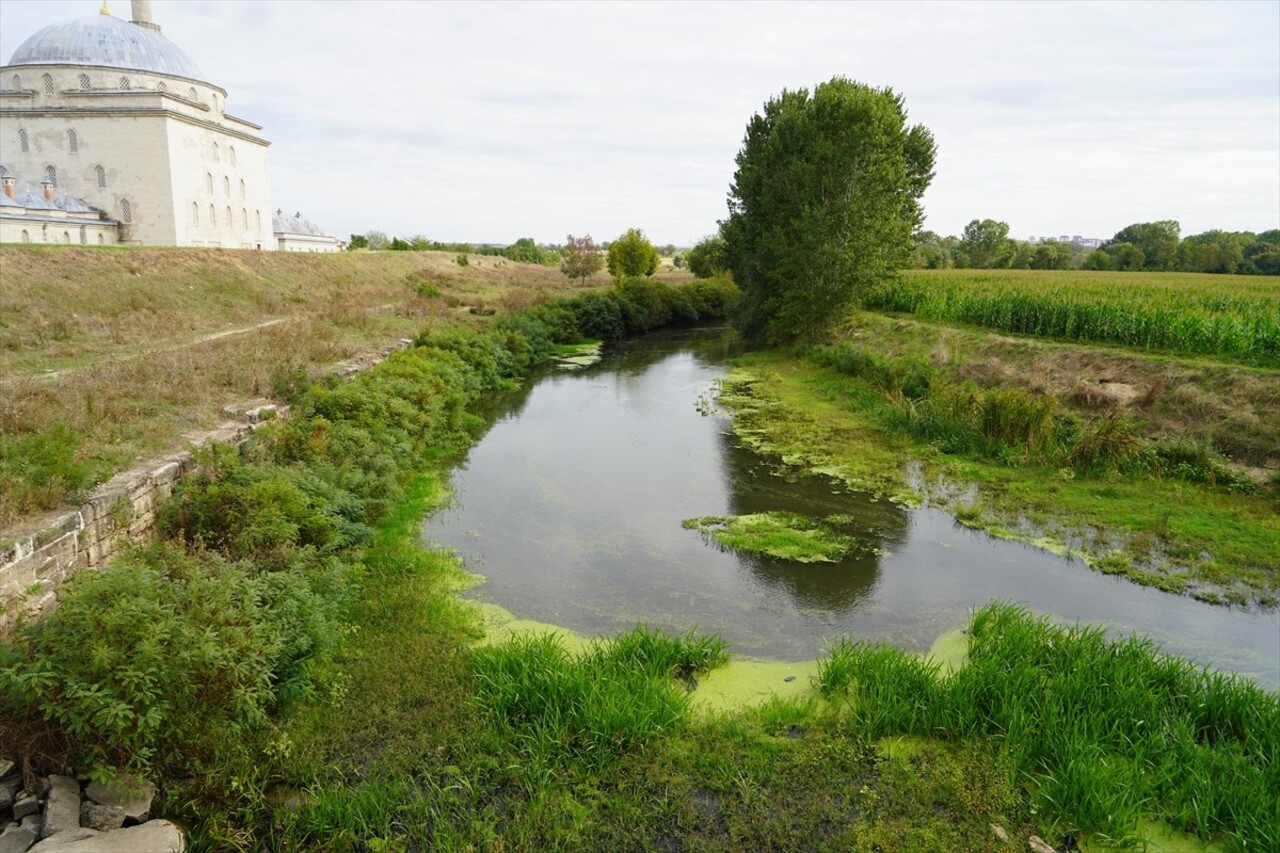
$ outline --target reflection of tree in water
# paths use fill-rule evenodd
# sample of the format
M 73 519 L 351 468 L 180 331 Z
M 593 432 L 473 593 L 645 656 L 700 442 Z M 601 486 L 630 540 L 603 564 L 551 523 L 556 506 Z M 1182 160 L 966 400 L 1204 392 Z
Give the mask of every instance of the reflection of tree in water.
M 775 474 L 777 463 L 739 446 L 730 435 L 721 435 L 721 452 L 729 482 L 729 514 L 740 515 L 782 511 L 802 515 L 820 521 L 836 516 L 846 517 L 839 523 L 828 524 L 839 533 L 855 538 L 861 546 L 840 562 L 803 564 L 762 555 L 741 553 L 737 556 L 766 587 L 788 591 L 800 608 L 846 613 L 873 594 L 879 577 L 880 551 L 891 551 L 905 543 L 910 523 L 910 512 L 887 501 L 872 502 L 861 493 L 849 493 L 832 481 L 822 476 L 806 476 L 793 480 Z
M 690 354 L 698 365 L 723 366 L 730 356 L 741 352 L 737 335 L 726 326 L 720 335 L 714 330 L 704 326 L 656 332 L 632 339 L 606 344 L 607 368 L 622 377 L 638 377 L 670 355 L 678 353 Z

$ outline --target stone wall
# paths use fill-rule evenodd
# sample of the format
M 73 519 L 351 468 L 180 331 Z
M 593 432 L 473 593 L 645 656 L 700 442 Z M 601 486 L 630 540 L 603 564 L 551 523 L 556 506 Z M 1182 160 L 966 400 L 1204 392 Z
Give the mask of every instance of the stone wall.
M 40 618 L 56 606 L 58 590 L 62 583 L 80 570 L 101 568 L 110 558 L 126 546 L 145 542 L 153 532 L 161 504 L 172 495 L 179 480 L 193 465 L 193 452 L 183 451 L 117 475 L 94 491 L 80 508 L 43 516 L 4 533 L 0 545 L 0 634 L 7 632 L 20 617 L 30 621 Z M 234 412 L 242 418 L 241 423 L 230 423 L 201 437 L 202 441 L 241 442 L 274 406 L 256 406 Z

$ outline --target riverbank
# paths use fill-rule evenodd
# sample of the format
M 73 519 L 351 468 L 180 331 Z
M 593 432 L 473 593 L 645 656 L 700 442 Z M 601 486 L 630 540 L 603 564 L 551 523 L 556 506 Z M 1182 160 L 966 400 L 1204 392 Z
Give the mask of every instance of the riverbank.
M 1148 813 L 1233 849 L 1275 842 L 1255 816 L 1275 789 L 1275 696 L 1238 681 L 1158 666 L 1145 648 L 1124 654 L 1132 690 L 1118 690 L 1120 672 L 1089 666 L 1079 676 L 1112 680 L 1107 690 L 1074 680 L 1063 701 L 1095 696 L 1089 720 L 1142 719 L 1161 678 L 1191 700 L 1158 726 L 1208 769 L 1188 784 L 1188 793 L 1215 792 L 1215 809 L 1200 809 L 1160 787 L 1127 793 L 1152 750 L 1106 739 L 1113 727 L 1078 732 L 1063 715 L 994 700 L 960 716 L 959 696 L 1042 696 L 1007 674 L 1010 654 L 1053 682 L 1077 671 L 1073 659 L 1048 652 L 1074 639 L 1014 611 L 992 609 L 985 620 L 1025 638 L 1016 649 L 990 642 L 969 648 L 970 667 L 1011 693 L 992 692 L 973 679 L 968 692 L 923 683 L 936 675 L 912 655 L 884 648 L 831 656 L 806 694 L 728 716 L 693 714 L 687 687 L 723 660 L 715 638 L 637 631 L 571 651 L 550 640 L 524 636 L 477 651 L 478 618 L 455 594 L 465 579 L 452 558 L 419 545 L 416 518 L 441 499 L 441 456 L 466 448 L 482 425 L 469 409 L 488 390 L 511 387 L 527 367 L 580 338 L 605 339 L 723 313 L 728 291 L 712 284 L 675 293 L 641 282 L 612 293 L 533 309 L 486 333 L 432 331 L 364 376 L 308 388 L 288 422 L 270 425 L 241 453 L 212 453 L 167 509 L 163 542 L 79 583 L 56 613 L 0 650 L 1 732 L 31 762 L 131 765 L 160 778 L 162 812 L 191 820 L 195 849 L 744 849 L 1024 850 L 1033 835 L 1065 849 L 1094 832 L 1123 837 Z M 928 699 L 924 712 L 877 687 L 901 674 Z M 1008 751 L 1059 732 L 1072 734 L 1056 752 Z M 1002 708 L 1042 725 L 1016 735 Z M 1049 776 L 1070 782 L 1052 801 L 1044 796 Z M 1100 769 L 1086 778 L 1063 775 L 1080 765 Z
M 735 414 L 735 429 L 745 442 L 800 469 L 836 475 L 854 486 L 909 503 L 939 506 L 970 527 L 1083 557 L 1099 571 L 1213 602 L 1275 606 L 1280 596 L 1280 513 L 1274 475 L 1244 463 L 1264 461 L 1279 436 L 1274 427 L 1280 403 L 1280 375 L 1268 371 L 1039 341 L 1007 339 L 985 333 L 864 314 L 851 318 L 839 343 L 794 354 L 766 353 L 743 358 L 740 370 L 726 382 L 720 401 Z M 1100 376 L 1123 377 L 1135 394 L 1100 401 L 1083 391 Z M 1257 426 L 1250 432 L 1219 419 L 1196 417 L 1206 399 Z M 1236 445 L 1249 444 L 1237 461 L 1215 452 L 1222 431 L 1233 431 Z M 1143 405 L 1143 395 L 1162 398 Z

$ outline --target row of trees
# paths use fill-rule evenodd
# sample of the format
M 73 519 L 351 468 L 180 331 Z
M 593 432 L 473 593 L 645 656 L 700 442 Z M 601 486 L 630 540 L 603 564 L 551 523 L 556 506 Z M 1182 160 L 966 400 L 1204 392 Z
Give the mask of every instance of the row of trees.
M 910 265 L 916 268 L 975 268 L 1131 270 L 1280 275 L 1280 228 L 1260 233 L 1213 230 L 1180 239 L 1180 224 L 1172 220 L 1133 224 L 1121 230 L 1093 252 L 1078 243 L 1048 240 L 1033 244 L 1008 238 L 1009 224 L 991 219 L 974 220 L 967 225 L 960 237 L 943 237 L 929 230 L 916 235 Z

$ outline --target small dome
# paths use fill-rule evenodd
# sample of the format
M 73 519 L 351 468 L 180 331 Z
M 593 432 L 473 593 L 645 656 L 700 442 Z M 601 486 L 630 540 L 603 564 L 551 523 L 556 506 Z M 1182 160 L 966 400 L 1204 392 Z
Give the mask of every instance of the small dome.
M 94 16 L 53 24 L 42 28 L 20 45 L 11 58 L 9 65 L 53 64 L 107 67 L 157 73 L 204 81 L 203 72 L 179 47 L 159 33 L 106 15 Z

